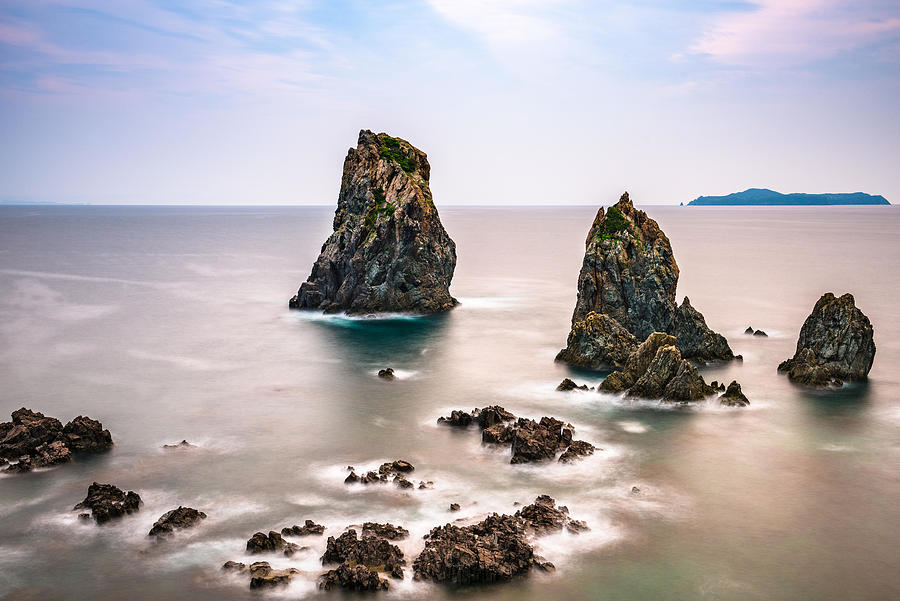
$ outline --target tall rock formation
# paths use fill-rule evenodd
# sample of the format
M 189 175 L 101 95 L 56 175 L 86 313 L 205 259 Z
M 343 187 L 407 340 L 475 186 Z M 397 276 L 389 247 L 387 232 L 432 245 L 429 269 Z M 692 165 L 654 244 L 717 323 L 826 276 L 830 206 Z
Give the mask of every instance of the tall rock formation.
M 786 372 L 791 381 L 812 386 L 840 386 L 846 380 L 865 380 L 872 366 L 876 349 L 873 338 L 873 328 L 869 320 L 855 305 L 854 297 L 848 293 L 838 298 L 829 292 L 820 298 L 802 327 L 794 356 L 779 365 L 778 371 Z
M 688 298 L 678 307 L 675 295 L 679 272 L 669 240 L 654 220 L 635 208 L 626 191 L 617 203 L 606 211 L 601 207 L 593 223 L 585 243 L 586 250 L 578 282 L 578 295 L 566 348 L 559 352 L 557 360 L 583 367 L 595 367 L 601 364 L 621 366 L 634 347 L 656 331 L 677 335 L 677 347 L 682 358 L 698 361 L 731 360 L 734 356 L 726 340 L 707 326 L 701 313 L 692 307 Z M 636 338 L 633 342 L 617 335 L 610 335 L 617 330 L 609 323 L 600 324 L 591 314 L 608 316 Z
M 386 134 L 361 130 L 356 148 L 350 149 L 344 162 L 342 181 L 333 226 L 334 232 L 325 243 L 309 277 L 289 303 L 290 308 L 320 310 L 353 314 L 383 312 L 433 313 L 447 310 L 458 304 L 448 291 L 456 263 L 456 246 L 442 225 L 429 188 L 430 165 L 425 154 L 406 141 Z

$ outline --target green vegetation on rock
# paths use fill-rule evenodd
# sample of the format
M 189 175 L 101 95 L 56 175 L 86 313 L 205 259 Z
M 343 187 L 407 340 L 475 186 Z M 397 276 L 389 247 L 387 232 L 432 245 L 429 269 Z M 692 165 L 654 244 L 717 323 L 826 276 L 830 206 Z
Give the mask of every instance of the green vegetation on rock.
M 386 202 L 386 195 L 383 187 L 378 187 L 373 190 L 374 203 L 368 210 L 364 219 L 365 224 L 372 229 L 367 239 L 367 241 L 374 237 L 375 232 L 374 227 L 379 216 L 392 217 L 397 207 L 394 203 Z
M 380 151 L 380 155 L 382 159 L 389 160 L 397 163 L 406 173 L 413 173 L 417 167 L 417 161 L 415 156 L 406 156 L 403 152 L 399 139 L 385 135 L 381 138 Z

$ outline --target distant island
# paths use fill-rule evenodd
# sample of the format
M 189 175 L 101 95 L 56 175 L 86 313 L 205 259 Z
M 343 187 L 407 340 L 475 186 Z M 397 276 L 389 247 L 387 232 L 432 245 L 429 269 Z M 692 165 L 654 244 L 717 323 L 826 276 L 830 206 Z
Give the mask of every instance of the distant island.
M 814 194 L 800 193 L 784 194 L 768 189 L 752 188 L 747 190 L 723 196 L 701 196 L 689 202 L 688 205 L 707 206 L 787 206 L 810 205 L 891 205 L 882 195 L 872 195 L 860 192 L 854 193 L 836 193 Z

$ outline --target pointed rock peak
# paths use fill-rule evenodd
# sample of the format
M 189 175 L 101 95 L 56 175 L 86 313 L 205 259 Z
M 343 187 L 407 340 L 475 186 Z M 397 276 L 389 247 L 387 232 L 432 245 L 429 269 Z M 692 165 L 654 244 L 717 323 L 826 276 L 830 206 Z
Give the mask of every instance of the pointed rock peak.
M 615 206 L 624 211 L 628 210 L 629 212 L 634 209 L 632 201 L 630 199 L 628 192 L 624 192 Z
M 690 307 L 691 305 L 689 298 L 686 296 L 685 296 L 682 303 L 682 306 Z

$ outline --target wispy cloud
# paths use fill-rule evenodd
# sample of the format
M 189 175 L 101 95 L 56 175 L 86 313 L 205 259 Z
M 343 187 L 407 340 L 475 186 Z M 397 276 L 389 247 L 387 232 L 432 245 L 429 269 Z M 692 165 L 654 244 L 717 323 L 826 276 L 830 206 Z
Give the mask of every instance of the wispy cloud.
M 896 2 L 883 2 L 832 0 L 757 0 L 753 9 L 728 13 L 713 18 L 705 32 L 690 47 L 690 53 L 704 55 L 718 63 L 756 68 L 793 67 L 836 56 L 844 52 L 875 46 L 900 39 L 900 5 Z
M 530 44 L 539 44 L 559 40 L 566 34 L 558 19 L 556 11 L 562 7 L 572 3 L 568 0 L 428 0 L 429 4 L 440 14 L 458 26 L 474 32 L 480 36 L 490 45 L 498 47 L 514 47 Z

